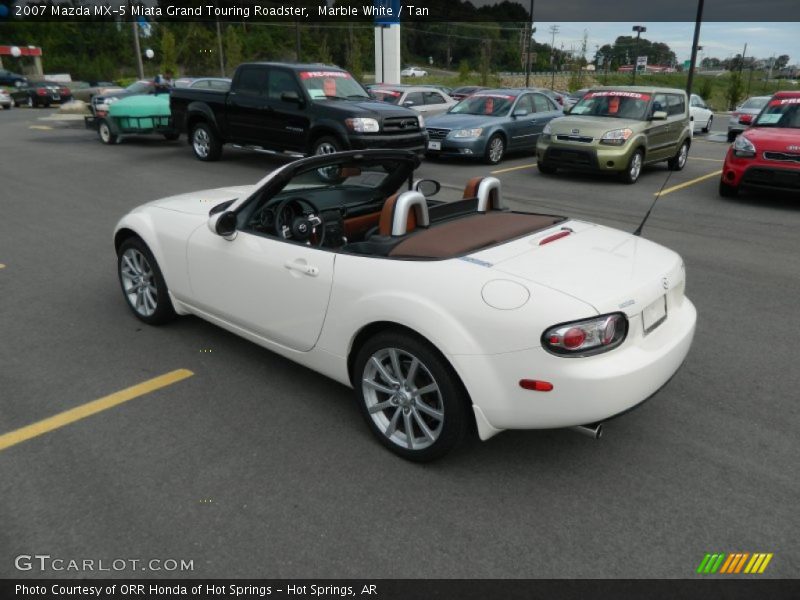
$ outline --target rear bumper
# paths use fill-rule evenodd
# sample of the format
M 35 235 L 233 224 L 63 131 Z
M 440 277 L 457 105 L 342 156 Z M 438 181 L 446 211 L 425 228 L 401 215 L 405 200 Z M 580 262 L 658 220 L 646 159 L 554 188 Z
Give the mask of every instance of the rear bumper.
M 641 315 L 629 319 L 629 336 L 621 347 L 605 354 L 582 358 L 567 358 L 555 356 L 540 348 L 490 356 L 448 356 L 465 384 L 476 410 L 489 426 L 481 429 L 481 436 L 485 439 L 498 431 L 506 429 L 538 429 L 566 427 L 602 421 L 630 410 L 649 398 L 665 385 L 680 367 L 689 351 L 695 331 L 696 309 L 686 297 L 678 306 L 670 305 L 667 320 L 647 336 L 643 336 Z M 553 383 L 553 390 L 546 392 L 523 390 L 518 383 L 522 379 L 538 379 Z

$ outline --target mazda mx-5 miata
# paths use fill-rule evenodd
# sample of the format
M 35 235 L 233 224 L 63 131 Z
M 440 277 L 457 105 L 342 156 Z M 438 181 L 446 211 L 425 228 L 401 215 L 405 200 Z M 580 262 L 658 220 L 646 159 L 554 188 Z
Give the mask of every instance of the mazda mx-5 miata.
M 601 422 L 637 406 L 660 389 L 678 369 L 692 345 L 696 310 L 684 294 L 685 266 L 677 253 L 640 237 L 603 226 L 554 215 L 512 211 L 504 207 L 499 180 L 488 177 L 469 180 L 461 198 L 446 202 L 431 198 L 441 189 L 438 182 L 413 180 L 419 157 L 406 150 L 371 150 L 317 156 L 288 163 L 252 186 L 203 191 L 157 200 L 134 209 L 119 222 L 114 235 L 122 293 L 134 314 L 145 323 L 161 324 L 179 315 L 194 314 L 355 389 L 365 420 L 382 444 L 404 458 L 423 461 L 441 456 L 475 429 L 483 441 L 506 429 L 536 429 L 578 426 L 595 435 Z

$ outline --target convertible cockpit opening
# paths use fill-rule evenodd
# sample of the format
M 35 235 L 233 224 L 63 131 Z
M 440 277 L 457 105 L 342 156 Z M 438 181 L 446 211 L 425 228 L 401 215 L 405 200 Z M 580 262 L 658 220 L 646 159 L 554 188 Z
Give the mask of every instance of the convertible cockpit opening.
M 475 177 L 467 183 L 460 198 L 447 202 L 433 197 L 442 187 L 437 181 L 412 179 L 419 160 L 414 154 L 394 151 L 373 151 L 364 153 L 350 152 L 322 156 L 298 162 L 297 168 L 287 168 L 275 179 L 269 181 L 248 200 L 238 215 L 240 227 L 253 233 L 279 238 L 287 242 L 309 245 L 336 252 L 397 259 L 438 260 L 459 256 L 541 230 L 564 220 L 560 217 L 510 211 L 503 206 L 500 180 L 492 177 Z

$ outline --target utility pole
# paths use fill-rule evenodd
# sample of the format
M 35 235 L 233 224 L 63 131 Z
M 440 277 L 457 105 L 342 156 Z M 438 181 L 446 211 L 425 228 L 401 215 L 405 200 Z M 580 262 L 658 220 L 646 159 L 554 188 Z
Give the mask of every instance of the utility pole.
M 296 54 L 296 61 L 299 63 L 301 60 L 301 41 L 300 34 L 299 21 L 295 20 Z
M 555 48 L 554 44 L 555 36 L 559 31 L 559 25 L 553 25 L 548 29 L 552 35 L 551 46 L 551 89 L 554 89 L 555 71 Z
M 636 78 L 636 72 L 638 68 L 638 62 L 639 46 L 641 33 L 648 31 L 645 26 L 635 25 L 631 30 L 637 32 L 636 42 L 634 55 L 633 60 L 633 77 L 632 82 L 635 86 Z
M 137 66 L 139 79 L 144 79 L 144 73 L 143 64 L 139 39 L 139 33 L 138 22 L 134 19 L 132 22 L 133 35 L 134 41 L 134 47 L 137 60 Z
M 533 41 L 533 35 L 536 29 L 533 27 L 534 19 L 534 0 L 530 0 L 530 34 L 527 39 L 526 68 L 526 81 L 525 86 L 526 88 L 530 86 L 531 62 L 531 53 Z
M 741 59 L 739 67 L 739 73 L 741 74 L 743 71 L 744 62 L 746 54 L 747 47 L 747 43 L 745 43 L 742 55 L 741 54 Z
M 704 4 L 704 0 L 698 0 L 698 6 L 695 25 L 689 71 L 686 90 L 687 96 L 691 96 L 695 69 L 695 64 L 697 56 L 700 32 Z
M 216 19 L 216 31 L 217 35 L 218 47 L 220 66 L 220 72 L 222 77 L 226 77 L 225 68 L 225 64 L 223 46 L 221 30 L 220 22 L 218 16 Z

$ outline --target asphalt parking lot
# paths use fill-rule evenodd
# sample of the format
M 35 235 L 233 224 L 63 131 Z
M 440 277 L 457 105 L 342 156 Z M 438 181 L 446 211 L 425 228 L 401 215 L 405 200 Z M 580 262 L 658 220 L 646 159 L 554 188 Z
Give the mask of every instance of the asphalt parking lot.
M 147 137 L 104 147 L 91 132 L 40 120 L 52 110 L 0 110 L 0 436 L 7 441 L 26 426 L 182 368 L 194 373 L 151 391 L 135 387 L 133 398 L 81 420 L 0 449 L 0 577 L 92 576 L 86 573 L 18 571 L 13 562 L 19 554 L 45 554 L 66 559 L 193 559 L 193 572 L 111 573 L 122 576 L 423 578 L 622 577 L 691 577 L 706 552 L 769 552 L 775 555 L 763 577 L 795 577 L 800 569 L 798 391 L 796 303 L 800 293 L 800 200 L 771 194 L 722 199 L 716 192 L 725 149 L 724 134 L 696 135 L 686 170 L 669 175 L 665 165 L 648 168 L 635 186 L 589 175 L 540 175 L 532 155 L 512 156 L 496 167 L 447 161 L 425 161 L 418 173 L 459 191 L 470 177 L 491 172 L 501 179 L 509 205 L 581 218 L 629 230 L 635 229 L 663 184 L 664 191 L 642 235 L 682 253 L 688 273 L 687 292 L 700 313 L 695 343 L 685 365 L 662 392 L 638 410 L 608 424 L 599 442 L 565 430 L 508 432 L 429 465 L 408 464 L 382 449 L 362 422 L 350 390 L 196 318 L 183 318 L 165 328 L 146 327 L 131 315 L 119 290 L 111 234 L 116 221 L 130 208 L 155 198 L 194 190 L 255 182 L 279 163 L 264 156 L 228 149 L 221 163 L 198 163 L 185 143 Z

